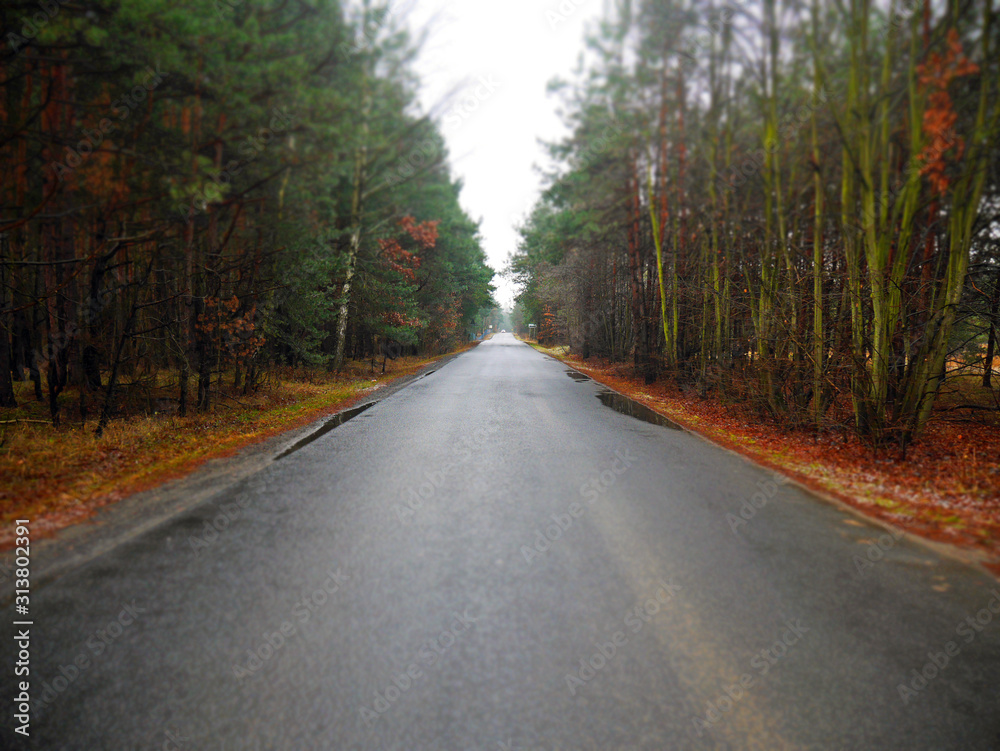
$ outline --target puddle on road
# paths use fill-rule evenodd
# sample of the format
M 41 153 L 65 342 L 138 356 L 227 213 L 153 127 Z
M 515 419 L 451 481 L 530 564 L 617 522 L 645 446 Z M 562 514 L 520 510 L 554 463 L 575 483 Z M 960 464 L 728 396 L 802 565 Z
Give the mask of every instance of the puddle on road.
M 616 392 L 610 391 L 603 391 L 596 396 L 604 405 L 631 417 L 664 427 L 677 430 L 684 430 L 681 426 L 644 405 Z
M 312 433 L 303 438 L 275 457 L 275 462 L 302 448 L 343 424 L 378 403 L 378 401 L 374 401 L 351 409 L 346 410 L 333 416 L 322 426 Z
M 569 377 L 578 382 L 585 382 L 592 380 L 587 376 L 579 371 L 573 370 L 567 370 L 566 373 Z

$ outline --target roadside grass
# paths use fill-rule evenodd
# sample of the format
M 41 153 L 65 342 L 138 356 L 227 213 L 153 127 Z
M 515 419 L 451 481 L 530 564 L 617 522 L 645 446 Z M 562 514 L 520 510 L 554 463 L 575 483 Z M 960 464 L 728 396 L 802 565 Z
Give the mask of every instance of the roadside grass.
M 744 406 L 701 397 L 661 379 L 651 386 L 634 377 L 628 363 L 612 363 L 592 358 L 585 362 L 567 353 L 565 348 L 549 348 L 527 342 L 538 350 L 556 358 L 657 411 L 685 427 L 759 463 L 786 474 L 806 486 L 836 498 L 869 515 L 926 538 L 978 551 L 993 562 L 986 565 L 1000 574 L 1000 415 L 988 411 L 955 412 L 956 405 L 995 405 L 995 396 L 981 386 L 978 377 L 957 378 L 942 396 L 933 417 L 918 441 L 910 446 L 904 459 L 896 447 L 876 451 L 847 429 L 816 431 L 810 428 L 795 429 L 764 418 Z
M 60 397 L 64 404 L 60 426 L 49 425 L 47 403 L 34 400 L 31 383 L 15 383 L 19 407 L 0 411 L 0 549 L 11 546 L 14 518 L 31 518 L 34 537 L 42 536 L 91 516 L 97 509 L 129 495 L 191 473 L 207 460 L 229 456 L 248 446 L 346 408 L 363 397 L 445 355 L 427 358 L 403 357 L 390 364 L 392 371 L 383 376 L 372 372 L 368 361 L 350 362 L 339 375 L 314 368 L 276 369 L 267 383 L 251 395 L 222 389 L 212 410 L 202 413 L 191 410 L 185 418 L 166 412 L 148 414 L 150 404 L 170 404 L 159 395 L 159 387 L 144 383 L 141 398 L 130 398 L 128 383 L 123 388 L 124 414 L 111 421 L 100 440 L 94 436 L 96 415 L 82 423 L 75 409 L 79 394 L 70 388 Z M 175 381 L 171 393 L 175 397 Z

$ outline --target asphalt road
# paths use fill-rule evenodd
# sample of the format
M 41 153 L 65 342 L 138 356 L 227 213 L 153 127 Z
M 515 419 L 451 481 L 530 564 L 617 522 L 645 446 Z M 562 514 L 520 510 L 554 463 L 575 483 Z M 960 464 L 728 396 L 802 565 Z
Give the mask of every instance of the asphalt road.
M 8 636 L 3 649 L 3 748 L 74 749 L 784 749 L 1000 749 L 1000 590 L 995 579 L 851 515 L 688 433 L 619 413 L 595 398 L 602 389 L 505 334 L 496 336 L 219 494 L 32 593 L 32 720 L 28 742 L 12 733 L 14 649 Z

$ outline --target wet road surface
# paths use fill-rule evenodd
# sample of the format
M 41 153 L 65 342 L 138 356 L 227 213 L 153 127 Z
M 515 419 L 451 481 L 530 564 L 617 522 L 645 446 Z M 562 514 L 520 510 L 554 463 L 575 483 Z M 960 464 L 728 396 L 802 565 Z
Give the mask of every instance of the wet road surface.
M 31 740 L 13 734 L 9 702 L 2 722 L 3 748 L 74 749 L 744 749 L 1000 749 L 1000 585 L 982 573 L 839 509 L 664 421 L 655 425 L 613 396 L 506 334 L 498 336 L 346 420 L 342 420 L 201 505 L 33 591 Z M 4 648 L 4 701 L 12 697 L 14 649 Z

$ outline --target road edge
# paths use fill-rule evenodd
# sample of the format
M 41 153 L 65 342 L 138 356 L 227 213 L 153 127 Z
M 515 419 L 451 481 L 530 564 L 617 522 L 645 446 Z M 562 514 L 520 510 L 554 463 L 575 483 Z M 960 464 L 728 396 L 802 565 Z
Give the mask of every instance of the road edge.
M 98 510 L 93 516 L 58 530 L 50 536 L 33 541 L 31 559 L 31 589 L 36 590 L 83 566 L 180 515 L 206 504 L 223 491 L 269 466 L 281 453 L 318 429 L 336 414 L 385 399 L 470 351 L 466 349 L 442 356 L 387 384 L 368 391 L 336 411 L 316 418 L 305 425 L 289 429 L 239 450 L 232 455 L 209 459 L 188 474 L 127 496 Z M 6 607 L 14 599 L 14 577 L 0 581 L 0 608 Z M 4 559 L 11 558 L 11 571 L 14 549 L 2 552 Z
M 791 484 L 811 496 L 848 513 L 852 516 L 893 533 L 901 529 L 888 522 L 842 500 L 833 495 L 809 486 L 787 470 L 782 468 L 764 464 L 752 458 L 716 441 L 688 425 L 677 423 L 682 430 L 721 450 L 739 458 L 755 467 L 780 474 Z M 957 545 L 928 539 L 905 530 L 901 530 L 907 539 L 937 554 L 970 566 L 985 574 L 992 579 L 1000 581 L 1000 574 L 992 570 L 989 566 L 993 561 L 983 552 L 964 548 Z M 603 387 L 626 398 L 635 401 L 633 397 L 616 389 L 558 357 L 534 347 L 530 342 L 521 341 L 541 354 L 583 375 Z M 645 405 L 667 418 L 673 420 L 673 416 L 665 414 L 651 405 Z

